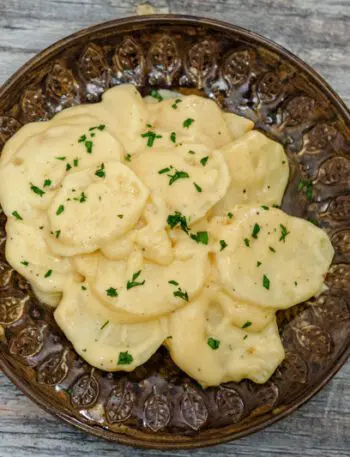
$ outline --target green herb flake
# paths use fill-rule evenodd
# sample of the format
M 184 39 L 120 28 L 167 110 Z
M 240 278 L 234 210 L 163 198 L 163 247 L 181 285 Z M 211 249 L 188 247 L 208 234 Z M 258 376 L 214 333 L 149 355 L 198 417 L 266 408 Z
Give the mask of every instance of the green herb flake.
M 87 199 L 87 195 L 83 192 L 82 191 L 79 198 L 79 202 L 82 203 L 84 203 Z
M 55 233 L 55 238 L 58 239 L 61 233 L 61 230 L 56 230 Z
M 74 167 L 78 167 L 79 161 L 79 159 L 77 158 L 73 160 L 73 165 Z
M 49 187 L 52 183 L 53 182 L 49 179 L 45 179 L 43 186 L 44 187 Z
M 85 142 L 87 139 L 87 137 L 84 133 L 80 138 L 79 136 L 78 143 L 80 143 Z
M 174 296 L 182 299 L 187 302 L 189 301 L 188 293 L 185 291 L 183 291 L 180 287 L 175 291 L 173 293 Z
M 63 161 L 67 158 L 64 156 L 63 156 L 54 157 L 58 160 Z
M 195 188 L 197 191 L 197 192 L 201 193 L 202 192 L 202 188 L 197 184 L 195 182 L 193 183 Z
M 261 208 L 265 210 L 269 210 L 269 207 L 265 205 L 261 205 Z
M 205 244 L 203 245 L 208 245 L 209 238 L 208 236 L 208 232 L 204 231 L 200 231 L 195 234 L 191 234 L 190 237 L 190 238 L 194 240 L 198 243 Z
M 106 292 L 107 296 L 112 297 L 117 297 L 118 295 L 117 289 L 112 287 L 111 287 L 106 290 Z
M 288 232 L 287 228 L 282 224 L 280 224 L 281 234 L 281 238 L 280 236 L 279 241 L 283 241 L 285 243 L 286 236 L 291 233 L 289 232 Z
M 167 282 L 170 284 L 176 286 L 180 285 L 179 284 L 178 282 L 174 280 L 171 280 Z
M 109 324 L 109 320 L 107 320 L 100 328 L 100 330 L 102 330 Z
M 268 290 L 270 289 L 270 282 L 269 278 L 265 275 L 263 275 L 263 279 L 262 283 L 264 288 Z
M 305 194 L 308 201 L 312 201 L 313 195 L 313 185 L 311 181 L 304 180 L 300 180 L 298 184 L 297 189 L 298 192 L 305 190 Z
M 233 215 L 230 211 L 228 214 L 227 212 L 227 217 L 230 219 L 234 218 L 233 217 Z
M 176 99 L 172 105 L 171 105 L 173 109 L 177 109 L 178 107 L 177 105 L 181 102 L 183 101 L 180 99 Z
M 59 205 L 56 211 L 56 215 L 59 215 L 63 213 L 65 208 L 64 209 L 64 205 Z
M 124 215 L 122 214 L 118 214 L 118 216 L 117 214 L 118 218 L 123 219 Z
M 170 227 L 172 229 L 179 225 L 182 230 L 186 233 L 190 232 L 189 231 L 189 228 L 186 219 L 187 218 L 180 213 L 181 212 L 175 211 L 175 213 L 168 216 L 167 219 L 167 223 Z
M 147 147 L 152 147 L 154 143 L 155 139 L 163 138 L 162 137 L 162 135 L 159 135 L 157 134 L 153 131 L 149 131 L 142 134 L 141 135 L 142 138 L 147 138 Z
M 222 251 L 228 246 L 226 242 L 224 241 L 226 240 L 221 240 L 219 241 L 220 245 L 220 252 Z
M 294 285 L 297 286 L 298 284 L 297 280 L 296 282 L 295 280 Z
M 201 165 L 204 166 L 206 165 L 209 158 L 208 156 L 205 157 L 200 160 Z
M 127 290 L 128 290 L 134 287 L 141 286 L 145 284 L 145 280 L 144 280 L 141 282 L 137 282 L 136 280 L 140 275 L 142 270 L 140 270 L 132 275 L 132 280 L 127 282 Z
M 68 164 L 67 162 L 66 167 L 66 171 L 69 171 L 72 167 L 69 162 Z
M 38 187 L 32 184 L 31 185 L 31 189 L 33 192 L 41 197 L 46 193 Z
M 158 171 L 158 174 L 162 174 L 166 173 L 170 171 L 170 168 L 168 167 L 166 168 L 164 168 Z
M 262 265 L 262 262 L 258 261 L 257 262 L 256 266 L 258 267 Z
M 120 352 L 119 355 L 117 364 L 120 365 L 128 365 L 132 363 L 133 362 L 133 358 L 131 354 L 130 355 L 128 351 L 124 352 Z
M 102 131 L 106 128 L 106 125 L 105 124 L 101 124 L 97 126 L 90 127 L 89 130 L 90 131 L 97 130 L 95 129 Z
M 50 277 L 52 274 L 52 270 L 51 269 L 47 271 L 44 276 L 46 278 Z
M 248 337 L 248 335 L 246 334 L 243 339 L 244 340 L 246 340 Z
M 87 287 L 83 285 L 81 287 L 82 290 L 86 291 L 87 289 Z
M 255 239 L 259 238 L 258 237 L 258 235 L 261 229 L 259 225 L 260 224 L 255 223 L 255 224 L 252 231 L 252 237 Z
M 159 90 L 154 89 L 152 90 L 150 95 L 159 102 L 163 101 L 163 97 L 162 96 L 158 91 Z
M 317 227 L 319 227 L 319 224 L 317 220 L 312 218 L 308 218 L 308 221 L 313 224 Z
M 273 247 L 269 246 L 269 250 L 274 253 L 276 252 L 276 251 Z
M 173 141 L 171 142 L 176 143 L 176 134 L 175 132 L 171 132 L 170 137 L 170 141 Z
M 93 142 L 89 140 L 87 140 L 86 142 L 85 140 L 85 144 L 86 152 L 88 153 L 92 153 L 93 146 Z
M 124 155 L 125 162 L 126 161 L 131 162 L 132 157 L 130 153 L 128 153 Z
M 21 261 L 20 263 L 26 267 L 30 264 L 29 263 L 28 261 Z
M 12 215 L 18 220 L 23 220 L 23 219 L 19 213 L 15 210 L 15 211 L 12 212 Z
M 250 242 L 248 238 L 246 238 L 245 237 L 244 242 L 247 247 L 250 247 Z
M 190 177 L 188 173 L 184 171 L 175 170 L 175 172 L 172 176 L 171 174 L 166 175 L 170 178 L 169 182 L 169 186 L 173 184 L 175 182 L 180 179 L 185 179 Z
M 189 154 L 194 155 L 195 153 L 195 151 L 191 150 L 188 151 Z
M 96 170 L 95 175 L 101 178 L 104 178 L 106 176 L 104 163 L 102 163 L 99 169 Z
M 220 346 L 220 340 L 214 339 L 216 338 L 209 337 L 207 341 L 208 346 L 212 349 L 215 350 L 217 350 Z
M 252 324 L 252 322 L 251 321 L 247 321 L 240 327 L 243 329 L 250 327 Z
M 187 118 L 183 123 L 183 127 L 185 128 L 189 128 L 195 120 L 191 118 Z

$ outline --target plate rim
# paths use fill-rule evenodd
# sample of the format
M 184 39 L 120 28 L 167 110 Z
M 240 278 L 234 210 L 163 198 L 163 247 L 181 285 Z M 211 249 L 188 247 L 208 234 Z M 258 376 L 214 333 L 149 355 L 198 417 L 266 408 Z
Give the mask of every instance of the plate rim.
M 187 437 L 183 435 L 177 443 L 171 434 L 160 441 L 156 439 L 157 435 L 144 433 L 141 437 L 136 434 L 111 431 L 102 427 L 85 423 L 62 411 L 54 403 L 47 404 L 44 393 L 38 393 L 27 381 L 23 380 L 11 370 L 11 365 L 0 352 L 0 369 L 20 391 L 43 410 L 69 424 L 92 435 L 120 444 L 149 449 L 170 450 L 201 448 L 219 444 L 244 437 L 266 428 L 284 418 L 298 409 L 322 390 L 344 365 L 350 356 L 350 338 L 347 346 L 338 357 L 334 365 L 323 378 L 319 384 L 310 386 L 307 393 L 300 398 L 291 406 L 285 406 L 276 412 L 272 410 L 267 418 L 263 415 L 255 419 L 255 423 L 248 429 L 234 432 L 229 430 L 230 426 L 223 427 L 221 430 L 227 429 L 227 432 L 218 437 L 214 435 L 206 438 L 201 435 Z M 144 16 L 130 16 L 103 22 L 86 27 L 55 42 L 32 57 L 7 79 L 0 88 L 0 99 L 7 93 L 28 70 L 40 65 L 46 60 L 52 58 L 65 47 L 77 44 L 79 40 L 90 35 L 129 25 L 134 25 L 138 27 L 163 23 L 169 25 L 207 26 L 220 31 L 237 35 L 261 45 L 286 58 L 308 75 L 317 86 L 325 91 L 325 94 L 342 114 L 347 125 L 350 126 L 350 110 L 338 94 L 322 76 L 308 64 L 281 45 L 257 33 L 236 25 L 223 21 L 194 15 L 172 14 L 155 14 Z

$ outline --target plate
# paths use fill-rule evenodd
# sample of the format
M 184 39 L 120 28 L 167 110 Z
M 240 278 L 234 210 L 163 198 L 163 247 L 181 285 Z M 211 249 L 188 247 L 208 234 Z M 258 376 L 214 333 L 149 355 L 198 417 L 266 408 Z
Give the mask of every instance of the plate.
M 78 356 L 55 323 L 51 311 L 35 298 L 27 282 L 7 264 L 4 253 L 5 239 L 5 215 L 0 216 L 1 245 L 0 254 L 0 366 L 12 381 L 28 396 L 47 411 L 88 432 L 116 442 L 151 448 L 193 448 L 231 440 L 258 430 L 289 414 L 321 389 L 343 364 L 350 353 L 350 185 L 350 116 L 346 107 L 324 80 L 304 63 L 281 47 L 249 31 L 213 20 L 182 16 L 160 15 L 117 20 L 88 28 L 55 44 L 31 60 L 6 82 L 0 92 L 0 148 L 23 124 L 48 119 L 62 109 L 76 104 L 99 101 L 106 88 L 122 83 L 134 83 L 144 95 L 152 88 L 169 88 L 211 97 L 224 109 L 251 118 L 260 130 L 284 145 L 290 164 L 290 179 L 283 203 L 285 212 L 310 220 L 324 228 L 331 238 L 336 254 L 326 280 L 328 290 L 321 296 L 278 314 L 280 333 L 286 352 L 286 359 L 266 385 L 258 385 L 251 382 L 231 383 L 204 390 L 175 366 L 163 347 L 148 362 L 131 373 L 105 373 L 91 367 Z M 301 178 L 313 181 L 313 197 L 297 190 Z

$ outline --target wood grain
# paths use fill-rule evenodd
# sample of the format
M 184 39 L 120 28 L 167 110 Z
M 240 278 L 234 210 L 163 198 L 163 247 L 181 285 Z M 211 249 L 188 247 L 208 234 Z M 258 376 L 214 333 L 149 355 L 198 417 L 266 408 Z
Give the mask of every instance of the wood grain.
M 176 13 L 200 15 L 224 20 L 248 28 L 268 37 L 291 50 L 321 73 L 350 106 L 350 0 L 342 0 L 207 0 L 152 0 L 152 4 L 158 13 Z M 219 457 L 229 456 L 242 457 L 301 457 L 350 457 L 350 363 L 348 363 L 324 390 L 294 414 L 264 431 L 238 441 L 203 450 L 191 451 L 199 457 L 209 457 L 215 454 Z M 132 0 L 0 0 L 0 85 L 31 57 L 44 48 L 67 35 L 95 23 L 123 16 L 134 15 L 139 1 Z M 60 422 L 42 411 L 20 393 L 4 375 L 0 373 L 0 457 L 81 457 L 82 453 L 102 457 L 113 452 L 113 457 L 150 456 L 154 457 L 187 456 L 189 452 L 162 452 L 138 450 L 112 444 L 86 435 Z

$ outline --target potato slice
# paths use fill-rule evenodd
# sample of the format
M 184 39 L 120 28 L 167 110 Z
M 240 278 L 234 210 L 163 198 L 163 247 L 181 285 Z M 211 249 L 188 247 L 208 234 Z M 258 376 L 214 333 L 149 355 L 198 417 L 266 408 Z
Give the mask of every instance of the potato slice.
M 62 186 L 55 196 L 48 210 L 48 215 L 52 234 L 46 233 L 48 242 L 52 250 L 62 255 L 71 256 L 78 254 L 93 252 L 111 240 L 127 233 L 136 223 L 142 212 L 148 196 L 148 191 L 134 173 L 120 162 L 106 162 L 96 168 L 92 168 L 70 175 L 63 181 Z M 56 235 L 59 230 L 59 236 Z
M 200 298 L 189 305 L 173 313 L 170 319 L 170 331 L 166 344 L 170 351 L 172 359 L 183 371 L 196 380 L 204 387 L 219 385 L 220 383 L 232 381 L 237 382 L 247 378 L 257 383 L 263 383 L 267 381 L 284 358 L 284 351 L 281 343 L 275 318 L 260 332 L 248 332 L 244 329 L 235 327 L 231 322 L 230 316 L 216 313 L 209 295 L 203 294 Z
M 114 321 L 113 316 L 108 313 L 91 294 L 88 288 L 79 283 L 72 283 L 67 285 L 60 304 L 56 310 L 54 316 L 58 324 L 72 344 L 79 355 L 91 365 L 106 371 L 131 371 L 148 360 L 156 351 L 168 335 L 168 322 L 167 318 L 134 324 L 121 324 Z
M 275 204 L 280 205 L 288 181 L 289 171 L 288 160 L 281 145 L 277 142 L 273 141 L 258 131 L 254 130 L 241 137 L 220 150 L 225 159 L 228 166 L 231 179 L 231 184 L 225 196 L 216 206 L 214 210 L 214 214 L 221 214 L 228 211 L 236 204 L 249 204 L 258 203 L 269 205 Z
M 237 207 L 232 210 L 233 218 L 228 221 L 221 218 L 214 218 L 211 223 L 210 235 L 218 240 L 224 240 L 227 245 L 225 249 L 217 253 L 215 257 L 215 263 L 219 272 L 220 279 L 226 290 L 233 298 L 256 305 L 284 309 L 306 300 L 319 292 L 323 284 L 325 276 L 333 258 L 334 250 L 325 232 L 311 223 L 301 219 L 289 216 L 280 210 L 263 205 L 265 207 Z

